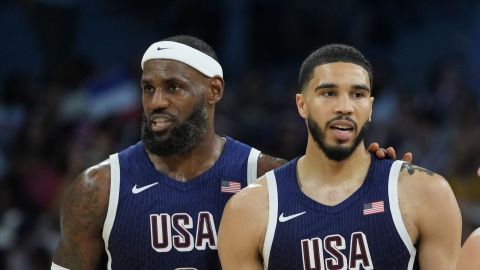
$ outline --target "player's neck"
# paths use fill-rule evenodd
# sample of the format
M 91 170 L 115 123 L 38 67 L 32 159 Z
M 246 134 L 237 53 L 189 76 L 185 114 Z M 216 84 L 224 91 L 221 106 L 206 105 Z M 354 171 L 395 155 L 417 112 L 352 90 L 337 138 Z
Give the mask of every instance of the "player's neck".
M 299 161 L 299 169 L 306 180 L 314 176 L 316 179 L 320 179 L 321 181 L 334 182 L 345 181 L 345 179 L 357 179 L 364 176 L 364 172 L 368 171 L 370 164 L 371 158 L 363 143 L 360 143 L 351 155 L 347 158 L 341 161 L 330 160 L 321 149 L 313 142 L 308 142 L 307 149 L 305 156 Z
M 212 132 L 211 132 L 192 149 L 187 152 L 177 154 L 165 157 L 166 156 L 159 156 L 149 153 L 148 154 L 149 158 L 157 170 L 167 175 L 171 178 L 181 181 L 188 181 L 198 176 L 213 166 L 220 156 L 225 144 L 225 139 Z

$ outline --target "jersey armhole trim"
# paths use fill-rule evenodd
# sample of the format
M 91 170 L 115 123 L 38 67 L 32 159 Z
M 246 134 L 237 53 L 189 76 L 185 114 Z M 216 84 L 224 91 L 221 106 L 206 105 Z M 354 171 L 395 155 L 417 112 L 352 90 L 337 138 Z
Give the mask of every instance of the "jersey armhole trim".
M 71 270 L 69 269 L 56 264 L 53 262 L 52 261 L 51 270 Z
M 410 259 L 408 265 L 408 269 L 413 269 L 414 261 L 415 261 L 416 249 L 413 244 L 406 228 L 404 221 L 402 217 L 399 203 L 398 198 L 398 183 L 401 167 L 405 161 L 397 160 L 392 164 L 389 175 L 388 186 L 388 191 L 390 210 L 394 224 L 399 235 L 410 254 Z
M 252 147 L 248 158 L 247 169 L 247 185 L 248 185 L 254 182 L 258 178 L 257 173 L 258 159 L 261 153 L 260 151 Z
M 276 227 L 277 223 L 278 211 L 278 193 L 277 189 L 276 178 L 273 170 L 266 173 L 268 192 L 269 197 L 268 198 L 268 221 L 265 236 L 263 248 L 263 259 L 264 269 L 268 269 L 269 259 L 271 248 L 273 241 Z
M 118 156 L 118 152 L 117 154 L 110 155 L 110 169 L 111 173 L 110 182 L 110 190 L 108 208 L 106 218 L 104 224 L 103 231 L 102 235 L 104 240 L 106 254 L 107 252 L 108 260 L 107 269 L 111 269 L 112 258 L 110 253 L 108 244 L 109 242 L 109 238 L 114 222 L 117 210 L 119 197 L 120 187 L 120 165 Z

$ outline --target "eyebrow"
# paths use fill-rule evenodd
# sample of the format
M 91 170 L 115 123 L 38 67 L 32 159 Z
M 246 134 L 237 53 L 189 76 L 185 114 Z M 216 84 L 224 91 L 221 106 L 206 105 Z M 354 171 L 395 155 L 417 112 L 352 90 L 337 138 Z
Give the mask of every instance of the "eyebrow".
M 332 83 L 323 83 L 314 88 L 315 91 L 323 89 L 334 88 L 339 87 L 336 84 Z
M 331 83 L 323 83 L 319 85 L 313 90 L 317 91 L 322 89 L 337 88 L 338 86 L 337 84 Z M 363 90 L 369 92 L 370 92 L 370 88 L 367 85 L 363 84 L 354 84 L 352 87 L 352 89 L 357 90 Z
M 353 89 L 358 90 L 363 90 L 369 92 L 370 92 L 370 89 L 367 85 L 363 84 L 356 84 L 352 86 Z

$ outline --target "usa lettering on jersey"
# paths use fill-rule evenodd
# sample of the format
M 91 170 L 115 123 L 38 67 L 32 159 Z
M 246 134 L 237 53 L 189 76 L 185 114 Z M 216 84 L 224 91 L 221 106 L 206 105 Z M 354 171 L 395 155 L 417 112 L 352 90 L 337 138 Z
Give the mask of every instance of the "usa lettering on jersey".
M 205 250 L 207 247 L 213 250 L 217 250 L 217 229 L 216 231 L 213 215 L 207 211 L 203 211 L 198 214 L 195 236 L 192 231 L 194 227 L 193 218 L 187 213 L 176 213 L 172 215 L 167 213 L 155 214 L 150 214 L 151 244 L 152 248 L 157 252 L 162 253 L 171 251 L 174 247 L 177 251 L 184 252 L 192 251 L 194 248 L 198 250 Z
M 326 236 L 323 240 L 319 238 L 303 239 L 301 241 L 302 257 L 304 270 L 337 270 L 356 269 L 354 270 L 364 269 L 368 270 L 374 268 L 371 257 L 366 236 L 363 232 L 353 232 L 350 237 L 350 247 L 348 251 L 348 259 L 345 253 L 347 252 L 346 247 L 346 240 L 342 235 L 336 234 Z M 330 256 L 324 257 L 324 251 Z

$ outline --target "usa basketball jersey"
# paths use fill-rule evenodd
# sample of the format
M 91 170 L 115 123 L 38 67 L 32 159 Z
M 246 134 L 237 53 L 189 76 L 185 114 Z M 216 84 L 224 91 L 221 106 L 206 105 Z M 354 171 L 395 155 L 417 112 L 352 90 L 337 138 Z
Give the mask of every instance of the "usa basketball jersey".
M 199 176 L 187 182 L 177 181 L 156 170 L 150 161 L 141 142 L 119 153 L 110 156 L 111 176 L 111 184 L 108 210 L 103 232 L 106 252 L 108 256 L 108 269 L 163 269 L 194 270 L 221 269 L 217 251 L 217 233 L 222 213 L 227 200 L 235 193 L 257 178 L 257 163 L 259 151 L 229 137 L 225 137 L 226 142 L 219 158 L 213 166 Z
M 324 270 L 329 269 L 384 269 L 395 270 L 416 269 L 415 260 L 416 249 L 413 245 L 402 219 L 397 196 L 397 183 L 402 161 L 378 160 L 372 156 L 371 164 L 365 180 L 361 187 L 345 200 L 334 206 L 323 205 L 305 195 L 298 186 L 297 177 L 297 164 L 298 158 L 277 169 L 266 174 L 269 194 L 269 217 L 265 239 L 263 253 L 265 269 L 279 270 L 284 269 Z

